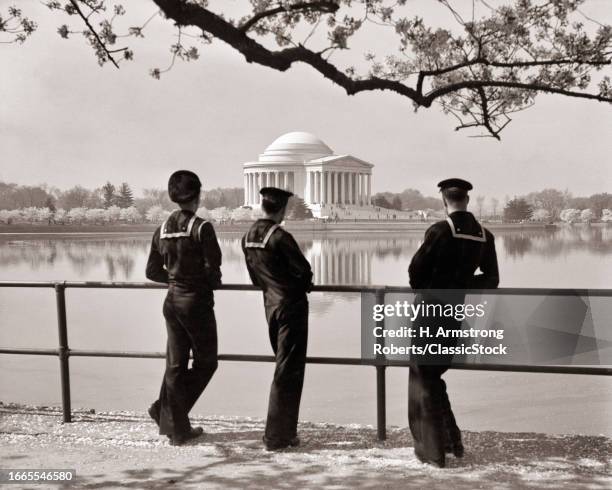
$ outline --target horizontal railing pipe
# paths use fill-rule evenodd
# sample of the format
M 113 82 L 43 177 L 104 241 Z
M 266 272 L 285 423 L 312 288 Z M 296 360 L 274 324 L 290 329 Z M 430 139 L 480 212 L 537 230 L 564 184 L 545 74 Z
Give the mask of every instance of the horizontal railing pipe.
M 168 285 L 149 282 L 75 281 L 52 282 L 42 281 L 0 281 L 0 287 L 29 288 L 54 288 L 56 293 L 59 345 L 58 349 L 30 348 L 10 348 L 0 347 L 0 354 L 58 356 L 60 363 L 63 417 L 65 422 L 71 422 L 71 407 L 69 361 L 69 357 L 88 357 L 165 359 L 165 352 L 125 351 L 70 349 L 68 343 L 68 330 L 66 317 L 65 290 L 69 288 L 82 289 L 166 289 Z M 390 367 L 406 367 L 410 365 L 409 361 L 388 360 L 379 356 L 374 359 L 366 359 L 350 357 L 308 357 L 305 361 L 312 364 L 376 366 L 377 406 L 377 437 L 382 440 L 386 438 L 386 387 L 385 368 Z M 464 370 L 564 374 L 599 375 L 612 376 L 612 367 L 602 366 L 565 366 L 543 365 L 493 364 L 478 364 L 454 363 L 451 368 Z M 612 290 L 606 289 L 514 288 L 499 288 L 492 290 L 464 290 L 468 293 L 484 293 L 494 295 L 557 295 L 603 297 L 612 297 Z M 385 296 L 390 293 L 415 293 L 410 287 L 395 286 L 348 285 L 317 285 L 312 288 L 312 292 L 357 293 L 375 293 L 377 302 L 384 302 Z M 220 354 L 217 358 L 221 361 L 254 362 L 275 362 L 274 356 L 250 354 Z M 257 287 L 245 284 L 224 284 L 217 289 L 223 291 L 258 291 Z
M 28 355 L 35 355 L 58 356 L 59 354 L 59 349 L 50 349 L 28 348 L 0 348 L 0 354 L 5 354 Z
M 493 364 L 477 364 L 453 363 L 451 368 L 461 370 L 540 373 L 545 374 L 571 374 L 612 376 L 612 368 L 601 366 L 569 366 L 547 365 Z M 307 362 L 313 364 L 353 365 L 362 366 L 410 367 L 409 361 L 389 360 L 380 361 L 349 357 L 307 357 Z M 165 352 L 126 351 L 90 350 L 82 349 L 70 349 L 68 352 L 70 357 L 88 357 L 165 359 Z M 221 361 L 252 362 L 275 362 L 275 356 L 250 354 L 219 354 L 217 358 Z M 58 356 L 58 349 L 8 348 L 0 348 L 0 354 L 31 355 L 37 355 Z
M 495 289 L 468 289 L 462 290 L 469 294 L 485 293 L 492 295 L 546 295 L 593 296 L 612 297 L 612 289 L 564 288 L 497 288 Z M 122 289 L 167 289 L 167 284 L 147 282 L 82 281 L 65 281 L 60 283 L 66 288 Z M 419 291 L 405 286 L 361 285 L 316 285 L 312 288 L 312 292 L 372 293 L 382 290 L 387 294 L 392 293 L 413 293 Z M 0 287 L 28 287 L 54 288 L 57 282 L 33 281 L 0 281 Z M 253 285 L 230 283 L 219 286 L 217 290 L 240 291 L 257 291 L 261 289 Z

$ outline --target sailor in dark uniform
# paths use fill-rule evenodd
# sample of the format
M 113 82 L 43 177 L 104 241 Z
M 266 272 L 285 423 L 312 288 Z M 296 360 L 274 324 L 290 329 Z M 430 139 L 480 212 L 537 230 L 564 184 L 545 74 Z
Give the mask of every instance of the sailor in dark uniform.
M 299 409 L 304 377 L 308 329 L 308 307 L 307 292 L 311 290 L 313 273 L 309 264 L 291 234 L 279 226 L 284 217 L 288 200 L 292 193 L 276 188 L 266 187 L 261 189 L 262 207 L 265 217 L 256 221 L 242 239 L 242 247 L 252 282 L 263 290 L 265 312 L 268 325 L 270 342 L 276 358 L 276 366 L 270 393 L 264 443 L 267 450 L 276 450 L 298 445 L 297 428 Z
M 169 180 L 168 189 L 170 199 L 179 204 L 180 210 L 174 211 L 154 233 L 145 275 L 150 280 L 169 284 L 163 309 L 167 330 L 166 368 L 159 397 L 147 411 L 159 426 L 159 433 L 168 436 L 172 445 L 180 445 L 202 434 L 202 427 L 191 427 L 188 414 L 211 379 L 217 367 L 217 331 L 214 309 L 213 290 L 221 284 L 221 251 L 212 225 L 195 214 L 200 202 L 201 183 L 197 175 L 189 171 L 183 170 L 173 173 Z M 189 369 L 190 351 L 193 355 L 193 363 Z
M 409 267 L 410 286 L 418 291 L 415 302 L 423 301 L 427 304 L 462 304 L 466 295 L 461 290 L 497 288 L 499 281 L 498 266 L 493 235 L 479 223 L 467 209 L 469 199 L 468 192 L 473 186 L 465 180 L 453 178 L 442 181 L 438 184 L 448 216 L 446 220 L 435 223 L 426 231 L 424 241 L 414 256 Z M 415 454 L 420 461 L 441 467 L 445 467 L 445 452 L 452 453 L 457 457 L 462 457 L 464 452 L 460 431 L 456 423 L 447 394 L 446 385 L 441 376 L 449 367 L 453 356 L 430 358 L 414 356 L 410 367 L 409 390 L 409 424 L 414 440 Z M 441 326 L 446 329 L 461 329 L 461 323 L 451 318 L 436 318 L 436 327 Z M 456 338 L 442 340 L 447 346 L 456 345 Z M 428 339 L 416 338 L 414 344 L 425 343 Z M 419 332 L 419 322 L 418 318 L 414 325 Z M 474 275 L 478 267 L 482 273 Z M 432 324 L 432 318 L 427 318 L 428 324 Z

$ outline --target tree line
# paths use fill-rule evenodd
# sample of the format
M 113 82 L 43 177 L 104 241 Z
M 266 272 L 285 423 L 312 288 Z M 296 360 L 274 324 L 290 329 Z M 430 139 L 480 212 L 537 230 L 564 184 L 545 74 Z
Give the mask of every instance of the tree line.
M 166 188 L 143 188 L 142 197 L 135 197 L 130 185 L 124 182 L 116 186 L 108 182 L 98 188 L 91 190 L 78 185 L 64 191 L 44 185 L 31 186 L 0 182 L 0 223 L 21 222 L 89 223 L 100 224 L 119 222 L 135 223 L 144 221 L 159 222 L 177 206 L 169 200 Z M 549 188 L 512 198 L 506 197 L 501 206 L 498 198 L 492 197 L 487 201 L 484 196 L 476 195 L 473 199 L 470 208 L 478 218 L 510 222 L 533 221 L 549 223 L 562 221 L 570 223 L 612 220 L 612 193 L 599 193 L 584 197 L 575 197 L 570 192 Z M 245 190 L 237 188 L 217 188 L 203 191 L 200 211 L 202 216 L 220 221 L 249 219 L 257 216 L 258 211 L 242 207 Z M 423 212 L 440 211 L 443 207 L 440 197 L 423 196 L 417 189 L 407 189 L 399 193 L 385 192 L 374 194 L 371 204 L 385 209 Z M 288 215 L 291 219 L 312 219 L 312 214 L 302 199 L 295 196 L 291 203 Z
M 527 220 L 552 223 L 561 221 L 569 223 L 599 221 L 612 221 L 612 193 L 601 193 L 593 194 L 587 197 L 574 197 L 570 192 L 553 189 L 545 189 L 538 192 L 534 192 L 508 200 L 503 210 L 503 220 L 510 222 L 527 221 Z
M 109 182 L 98 188 L 91 190 L 78 185 L 66 190 L 61 190 L 44 184 L 32 186 L 0 182 L 0 209 L 9 210 L 22 209 L 30 207 L 56 209 L 70 210 L 74 208 L 102 208 L 106 209 L 112 206 L 116 206 L 120 208 L 126 208 L 135 205 L 135 201 L 132 190 L 128 183 L 122 183 L 116 187 Z
M 423 196 L 419 190 L 413 189 L 406 189 L 400 193 L 384 192 L 375 194 L 372 198 L 372 204 L 375 206 L 388 209 L 404 211 L 427 210 L 442 210 L 443 206 L 440 197 L 429 197 Z
M 19 223 L 91 224 L 100 225 L 115 223 L 141 223 L 145 222 L 160 223 L 178 206 L 170 200 L 166 189 L 158 188 L 143 189 L 143 197 L 135 197 L 129 184 L 124 182 L 117 186 L 107 182 L 99 188 L 89 190 L 79 185 L 64 191 L 43 185 L 35 186 L 27 186 L 0 182 L 0 223 L 8 224 Z M 245 191 L 241 188 L 216 188 L 203 191 L 198 215 L 206 219 L 212 219 L 219 222 L 253 220 L 261 216 L 261 210 L 242 207 Z M 288 219 L 305 219 L 312 218 L 312 213 L 301 198 L 295 196 L 290 201 L 287 214 Z
M 165 210 L 175 209 L 176 205 L 170 201 L 166 189 L 160 188 L 153 188 L 143 189 L 142 197 L 135 197 L 131 186 L 125 182 L 116 185 L 108 182 L 96 189 L 88 189 L 78 185 L 66 190 L 61 190 L 44 184 L 32 186 L 0 182 L 0 209 L 11 210 L 30 208 L 48 208 L 53 212 L 57 209 L 63 209 L 68 211 L 74 208 L 101 209 L 108 209 L 114 206 L 123 209 L 134 206 L 141 214 L 145 214 L 150 207 L 159 206 Z M 223 207 L 233 209 L 242 205 L 244 197 L 244 192 L 242 188 L 218 188 L 203 191 L 202 204 L 206 209 L 213 209 Z
M 479 195 L 472 197 L 470 208 L 478 218 L 485 219 L 512 222 L 526 221 L 549 222 L 571 222 L 609 221 L 612 214 L 612 193 L 598 193 L 585 197 L 581 196 L 575 197 L 567 190 L 563 191 L 551 188 L 541 190 L 512 198 L 507 195 L 501 206 L 499 198 L 491 197 L 487 200 L 485 196 Z M 399 193 L 384 192 L 375 194 L 372 199 L 372 205 L 388 209 L 406 211 L 438 211 L 444 208 L 440 197 L 433 197 L 423 196 L 420 191 L 413 189 L 407 189 Z

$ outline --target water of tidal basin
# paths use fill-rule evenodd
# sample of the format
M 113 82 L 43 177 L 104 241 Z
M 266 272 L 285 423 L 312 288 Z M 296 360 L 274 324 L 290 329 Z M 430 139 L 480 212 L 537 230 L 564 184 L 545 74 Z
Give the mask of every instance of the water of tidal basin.
M 451 371 L 445 375 L 460 425 L 466 429 L 598 434 L 611 434 L 612 382 L 608 377 Z M 499 231 L 496 239 L 502 287 L 612 288 L 612 228 L 583 227 L 546 231 Z M 149 236 L 63 236 L 6 236 L 0 239 L 1 280 L 88 280 L 143 281 Z M 165 350 L 165 331 L 161 310 L 164 292 L 135 290 L 71 290 L 67 292 L 70 347 L 82 349 L 161 351 Z M 384 234 L 337 234 L 296 236 L 311 263 L 317 284 L 368 284 L 407 285 L 407 264 L 420 243 L 422 231 Z M 163 360 L 71 358 L 73 406 L 100 409 L 143 409 L 155 398 L 163 371 Z M 373 424 L 375 420 L 375 372 L 373 367 L 308 365 L 301 414 L 302 420 Z M 56 348 L 57 340 L 54 295 L 51 289 L 0 289 L 0 346 Z M 196 413 L 264 417 L 273 366 L 269 364 L 223 362 L 195 409 Z M 311 306 L 309 356 L 360 356 L 360 324 L 359 295 L 314 293 L 310 295 Z M 219 330 L 220 353 L 270 354 L 260 292 L 216 292 L 216 308 Z M 59 403 L 58 360 L 50 357 L 0 355 L 0 400 L 55 405 Z M 407 369 L 391 368 L 387 370 L 388 423 L 394 425 L 406 426 Z M 226 283 L 248 283 L 237 235 L 219 235 L 223 256 L 223 278 Z

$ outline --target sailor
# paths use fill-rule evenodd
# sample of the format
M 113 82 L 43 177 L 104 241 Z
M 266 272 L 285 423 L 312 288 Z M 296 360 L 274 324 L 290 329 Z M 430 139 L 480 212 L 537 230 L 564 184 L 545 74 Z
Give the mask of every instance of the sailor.
M 265 314 L 269 329 L 269 338 L 277 361 L 270 392 L 265 434 L 263 438 L 266 449 L 271 451 L 299 445 L 297 434 L 298 415 L 304 378 L 308 329 L 308 305 L 307 294 L 311 289 L 313 276 L 310 265 L 302 253 L 293 236 L 280 226 L 284 218 L 288 201 L 293 193 L 277 188 L 265 187 L 260 190 L 264 218 L 257 220 L 242 239 L 242 246 L 252 283 L 263 290 Z
M 221 252 L 212 224 L 195 215 L 200 203 L 201 183 L 195 172 L 181 170 L 172 174 L 168 183 L 168 191 L 171 200 L 180 205 L 154 233 L 145 276 L 152 281 L 169 284 L 163 308 L 167 331 L 166 367 L 158 400 L 151 405 L 148 412 L 158 425 L 160 434 L 168 436 L 171 445 L 181 445 L 203 433 L 202 427 L 192 427 L 188 417 L 189 412 L 208 384 L 217 367 L 217 327 L 213 308 L 214 304 L 213 292 L 221 283 Z M 189 369 L 190 352 L 193 356 L 192 365 Z
M 458 304 L 464 301 L 466 289 L 482 289 L 497 288 L 499 281 L 499 274 L 493 234 L 481 225 L 467 209 L 469 201 L 468 191 L 472 190 L 473 185 L 463 179 L 451 178 L 438 183 L 448 219 L 433 224 L 425 233 L 424 241 L 412 259 L 408 270 L 411 288 L 418 290 L 415 301 L 433 304 Z M 408 412 L 410 429 L 414 440 L 415 454 L 420 461 L 440 467 L 445 467 L 445 453 L 452 453 L 457 457 L 462 457 L 464 452 L 460 431 L 456 423 L 447 394 L 445 381 L 440 377 L 450 368 L 452 356 L 419 357 L 413 356 L 410 367 Z M 461 323 L 451 318 L 436 318 L 436 325 L 448 329 L 461 329 Z M 442 341 L 447 347 L 456 344 L 456 339 L 451 338 Z M 426 343 L 427 339 L 415 338 L 415 344 Z M 416 332 L 424 319 L 415 321 Z M 432 318 L 428 318 L 427 323 L 432 324 Z M 481 274 L 474 274 L 479 267 Z

